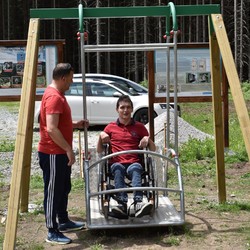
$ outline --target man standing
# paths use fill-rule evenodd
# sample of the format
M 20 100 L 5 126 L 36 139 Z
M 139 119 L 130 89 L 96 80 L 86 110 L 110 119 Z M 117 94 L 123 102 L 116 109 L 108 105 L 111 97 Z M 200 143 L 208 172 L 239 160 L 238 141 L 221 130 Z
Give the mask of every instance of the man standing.
M 150 151 L 155 151 L 156 148 L 154 142 L 149 137 L 148 131 L 142 123 L 134 121 L 131 117 L 133 110 L 133 104 L 129 96 L 123 95 L 117 100 L 116 109 L 118 113 L 118 118 L 116 122 L 112 122 L 106 126 L 104 130 L 100 134 L 97 146 L 97 152 L 100 153 L 104 150 L 103 144 L 110 144 L 112 153 L 129 150 L 136 150 L 148 147 Z M 141 176 L 143 169 L 138 154 L 123 154 L 113 157 L 111 160 L 111 172 L 114 177 L 115 189 L 127 187 L 124 179 L 127 174 L 132 181 L 132 187 L 141 187 Z M 152 203 L 143 204 L 143 191 L 134 191 L 135 217 L 141 217 L 150 213 L 153 207 Z M 120 218 L 127 218 L 128 214 L 127 207 L 128 197 L 126 192 L 121 192 L 116 194 L 116 199 L 119 205 L 111 210 L 115 217 Z
M 88 120 L 83 120 L 76 122 L 72 121 L 71 111 L 64 94 L 69 88 L 73 80 L 73 69 L 69 63 L 60 63 L 53 69 L 53 78 L 52 82 L 45 91 L 42 100 L 40 110 L 40 139 L 38 147 L 39 163 L 43 172 L 44 186 L 44 205 L 46 226 L 48 229 L 48 237 L 45 241 L 60 244 L 68 244 L 72 240 L 61 233 L 81 229 L 85 226 L 83 222 L 74 222 L 69 219 L 67 210 L 68 198 L 71 188 L 71 167 L 75 162 L 75 156 L 72 148 L 73 132 L 73 128 L 84 128 L 84 126 L 88 126 Z

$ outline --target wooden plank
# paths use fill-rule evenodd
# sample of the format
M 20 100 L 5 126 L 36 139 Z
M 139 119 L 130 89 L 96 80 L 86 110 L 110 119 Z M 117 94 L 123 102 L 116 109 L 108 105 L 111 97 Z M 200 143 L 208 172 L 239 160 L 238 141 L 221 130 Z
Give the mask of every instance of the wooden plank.
M 232 95 L 239 121 L 245 144 L 246 150 L 248 154 L 248 158 L 250 159 L 250 122 L 248 113 L 241 88 L 241 86 L 231 50 L 226 31 L 222 17 L 220 14 L 212 14 L 211 16 L 214 28 L 219 46 L 229 84 Z
M 225 148 L 229 148 L 229 108 L 228 91 L 228 81 L 225 70 L 224 65 L 223 64 L 222 73 L 222 87 L 223 105 L 223 109 L 224 127 L 224 146 Z
M 4 239 L 3 249 L 10 250 L 15 249 L 15 245 L 17 228 L 18 217 L 20 197 L 22 175 L 23 171 L 24 157 L 26 157 L 25 153 L 28 153 L 26 147 L 31 147 L 30 143 L 31 139 L 26 137 L 28 137 L 27 129 L 28 130 L 33 128 L 29 128 L 31 112 L 34 100 L 32 96 L 35 96 L 35 89 L 31 85 L 35 85 L 36 79 L 36 73 L 37 67 L 38 45 L 38 41 L 39 19 L 31 19 L 29 24 L 28 41 L 27 45 L 26 54 L 24 73 L 24 79 L 26 79 L 23 84 L 21 98 L 18 122 L 14 156 L 13 162 L 13 166 L 11 182 L 10 194 L 8 206 L 8 212 L 6 224 L 5 241 Z
M 37 70 L 38 54 L 39 44 L 39 40 L 33 41 L 30 47 L 28 52 L 25 54 L 32 57 L 32 60 L 28 60 L 32 68 L 28 67 L 29 71 L 25 75 L 24 73 L 23 82 L 27 84 L 25 84 L 22 89 L 22 93 L 27 91 L 27 95 L 29 96 L 28 101 L 25 106 L 28 113 L 26 119 L 27 124 L 26 129 L 26 135 L 25 137 L 26 141 L 25 143 L 26 145 L 24 149 L 23 168 L 22 180 L 21 184 L 22 186 L 21 191 L 21 195 L 20 212 L 28 212 L 29 188 L 30 181 L 31 163 L 32 150 L 33 134 L 34 110 L 35 106 L 36 88 Z
M 224 139 L 223 124 L 222 104 L 221 97 L 222 89 L 221 85 L 220 62 L 220 53 L 218 44 L 214 31 L 211 35 L 211 31 L 210 34 L 209 38 L 210 44 L 210 50 L 211 70 L 212 92 L 212 99 L 214 119 L 215 141 L 215 153 L 216 163 L 217 177 L 218 195 L 218 199 L 220 203 L 225 202 L 226 200 L 225 174 L 224 150 L 224 142 L 223 137 Z M 210 29 L 211 30 L 211 26 Z
M 153 114 L 154 110 L 154 98 L 155 88 L 154 65 L 154 53 L 153 51 L 149 51 L 148 53 L 147 51 L 148 69 L 148 89 L 149 107 L 149 131 L 150 137 L 154 142 L 154 118 Z

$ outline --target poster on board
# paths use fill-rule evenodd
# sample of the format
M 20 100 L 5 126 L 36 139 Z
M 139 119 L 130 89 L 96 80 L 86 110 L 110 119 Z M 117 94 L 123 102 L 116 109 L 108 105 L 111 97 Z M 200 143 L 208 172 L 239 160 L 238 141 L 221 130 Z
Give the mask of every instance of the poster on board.
M 2 46 L 0 49 L 0 88 L 21 88 L 23 80 L 24 68 L 26 52 L 26 47 L 8 47 Z M 47 83 L 51 81 L 51 69 L 55 68 L 57 55 L 56 54 L 56 46 L 40 46 L 38 53 L 37 75 L 36 84 L 37 88 L 43 88 L 47 86 Z
M 210 61 L 210 57 L 209 48 L 177 48 L 177 88 L 179 96 L 195 96 L 211 95 L 211 82 Z M 167 65 L 167 52 L 162 50 L 155 50 L 155 81 L 156 91 L 155 89 L 156 96 L 161 96 L 165 95 L 166 91 L 167 71 L 166 73 Z M 172 48 L 170 51 L 170 92 L 173 92 L 174 88 L 174 52 Z

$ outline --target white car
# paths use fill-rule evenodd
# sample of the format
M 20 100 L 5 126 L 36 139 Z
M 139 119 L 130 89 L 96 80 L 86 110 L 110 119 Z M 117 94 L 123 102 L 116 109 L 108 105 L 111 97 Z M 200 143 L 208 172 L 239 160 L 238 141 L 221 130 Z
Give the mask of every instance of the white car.
M 148 94 L 148 89 L 137 83 L 128 79 L 123 77 L 110 74 L 91 73 L 86 73 L 85 76 L 85 78 L 97 79 L 108 80 L 114 82 L 120 86 L 126 88 L 131 91 L 136 92 L 140 94 Z M 74 74 L 74 78 L 82 78 L 82 74 Z
M 126 88 L 131 94 L 138 93 L 142 95 L 148 95 L 148 89 L 137 83 L 126 78 L 119 76 L 110 74 L 92 73 L 86 73 L 85 76 L 85 78 L 97 79 L 100 79 L 112 81 L 112 84 L 116 84 L 114 85 L 122 88 Z M 81 79 L 82 79 L 82 74 L 80 73 L 76 74 L 74 74 L 74 78 Z M 177 104 L 178 115 L 181 116 L 181 110 L 180 105 Z M 174 103 L 170 103 L 170 105 L 174 110 Z
M 116 103 L 120 95 L 129 95 L 133 103 L 134 108 L 133 111 L 133 118 L 145 124 L 148 122 L 148 96 L 146 95 L 133 94 L 127 92 L 127 89 L 122 89 L 121 86 L 117 87 L 115 83 L 106 80 L 94 79 L 86 78 L 86 90 L 87 112 L 87 118 L 91 125 L 105 125 L 117 119 L 118 115 L 116 111 Z M 65 94 L 68 102 L 71 108 L 72 116 L 72 120 L 81 120 L 83 117 L 83 95 L 82 78 L 74 78 L 74 81 L 71 85 L 69 90 Z M 160 104 L 155 102 L 154 107 L 154 117 L 159 115 L 166 111 L 166 104 L 164 103 Z M 35 102 L 35 122 L 39 123 L 40 107 L 40 101 Z

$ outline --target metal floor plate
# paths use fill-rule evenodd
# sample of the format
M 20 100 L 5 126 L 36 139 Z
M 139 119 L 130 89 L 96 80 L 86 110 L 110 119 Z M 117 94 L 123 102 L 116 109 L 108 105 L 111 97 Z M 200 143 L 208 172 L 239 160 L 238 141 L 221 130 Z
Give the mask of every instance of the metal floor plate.
M 98 200 L 96 197 L 90 200 L 90 223 L 86 226 L 90 229 L 121 228 L 151 227 L 163 226 L 174 225 L 180 225 L 184 224 L 184 220 L 179 212 L 175 208 L 171 202 L 168 197 L 162 196 L 158 196 L 158 208 L 154 212 L 152 216 L 147 215 L 141 218 L 129 217 L 129 219 L 119 219 L 108 216 L 107 220 L 99 211 L 99 207 Z M 110 206 L 116 206 L 117 204 L 113 199 Z M 133 201 L 130 197 L 128 203 L 130 205 Z

